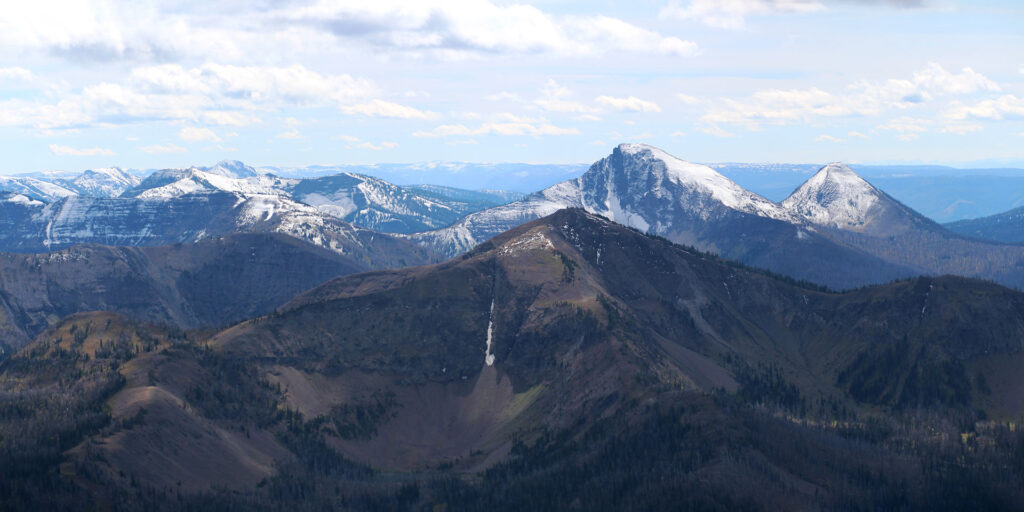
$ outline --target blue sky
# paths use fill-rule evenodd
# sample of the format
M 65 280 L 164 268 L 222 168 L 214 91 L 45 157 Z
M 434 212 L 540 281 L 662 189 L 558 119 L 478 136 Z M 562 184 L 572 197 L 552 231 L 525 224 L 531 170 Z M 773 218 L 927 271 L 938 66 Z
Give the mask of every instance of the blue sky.
M 115 166 L 144 168 L 177 167 L 236 158 L 259 166 L 434 161 L 590 163 L 621 141 L 645 141 L 691 161 L 933 163 L 961 166 L 1024 164 L 1024 9 L 1018 2 L 970 2 L 950 0 L 636 0 L 632 2 L 504 1 L 184 1 L 160 3 L 77 0 L 72 2 L 24 2 L 8 7 L 0 21 L 0 173 Z

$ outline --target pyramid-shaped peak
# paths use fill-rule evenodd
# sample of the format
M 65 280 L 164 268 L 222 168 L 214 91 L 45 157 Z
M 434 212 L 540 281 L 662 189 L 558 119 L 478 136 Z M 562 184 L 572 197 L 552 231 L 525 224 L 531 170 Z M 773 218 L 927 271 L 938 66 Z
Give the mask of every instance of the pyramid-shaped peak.
M 831 162 L 822 168 L 781 203 L 784 208 L 797 215 L 817 224 L 847 229 L 862 230 L 873 216 L 873 212 L 884 200 L 884 195 L 845 164 L 840 162 Z
M 793 194 L 795 195 L 802 189 L 820 195 L 819 202 L 837 199 L 857 193 L 869 193 L 877 195 L 875 188 L 844 163 L 840 162 L 831 162 L 823 167 L 810 179 Z
M 829 176 L 833 176 L 843 178 L 853 178 L 864 181 L 856 172 L 843 162 L 830 162 L 819 170 L 818 174 L 823 174 Z

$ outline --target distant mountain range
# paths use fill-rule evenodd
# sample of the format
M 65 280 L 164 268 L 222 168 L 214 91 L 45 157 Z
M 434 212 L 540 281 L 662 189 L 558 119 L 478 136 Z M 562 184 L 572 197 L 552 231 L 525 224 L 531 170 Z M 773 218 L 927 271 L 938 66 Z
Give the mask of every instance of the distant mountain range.
M 891 196 L 931 219 L 941 223 L 992 215 L 1024 205 L 1024 169 L 1008 168 L 982 168 L 962 169 L 933 165 L 877 165 L 851 164 L 851 168 Z M 283 179 L 298 179 L 343 174 L 370 176 L 407 188 L 426 183 L 447 187 L 487 191 L 514 191 L 519 194 L 531 193 L 579 176 L 589 167 L 584 164 L 488 164 L 450 162 L 292 167 L 272 167 L 252 168 L 233 160 L 210 167 L 193 167 L 198 170 L 245 167 L 259 174 L 271 174 Z M 773 201 L 782 201 L 820 168 L 820 164 L 750 163 L 713 163 L 707 165 L 743 187 Z M 91 191 L 68 184 L 83 174 L 122 173 L 137 181 L 161 170 L 97 169 L 85 173 L 63 172 L 46 172 L 0 177 L 0 191 L 20 192 L 36 199 L 51 200 L 72 193 L 113 196 L 131 188 L 115 182 L 108 184 L 106 191 Z
M 1024 261 L 1024 248 L 982 242 L 957 235 L 921 215 L 865 181 L 844 164 L 831 164 L 822 168 L 787 199 L 777 204 L 746 190 L 709 167 L 685 162 L 653 147 L 639 144 L 623 144 L 577 179 L 564 182 L 512 203 L 472 213 L 448 228 L 411 235 L 412 239 L 448 256 L 458 255 L 496 234 L 567 207 L 583 208 L 634 228 L 779 273 L 838 288 L 849 288 L 913 275 L 949 273 L 993 279 L 1012 286 L 1024 286 L 1024 274 L 1017 269 Z
M 44 176 L 48 181 L 34 177 L 0 178 L 0 192 L 8 191 L 22 203 L 33 201 L 52 203 L 74 196 L 98 198 L 128 198 L 163 201 L 178 199 L 190 194 L 225 192 L 246 196 L 276 196 L 314 206 L 326 214 L 362 227 L 390 233 L 411 233 L 447 226 L 465 214 L 520 198 L 523 194 L 498 190 L 471 190 L 431 185 L 397 186 L 383 180 L 360 174 L 344 173 L 307 179 L 281 178 L 237 161 L 224 161 L 210 167 L 158 170 L 141 179 L 137 176 L 118 169 L 88 170 L 75 177 Z
M 336 165 L 332 166 L 319 165 L 289 168 L 268 166 L 265 170 L 276 175 L 287 177 L 316 177 L 344 173 L 351 173 L 369 175 L 400 185 L 410 185 L 429 184 L 466 189 L 507 190 L 522 193 L 531 193 L 561 181 L 579 176 L 588 167 L 584 164 L 480 163 L 457 162 L 422 162 L 420 163 L 398 164 Z
M 195 242 L 206 238 L 242 232 L 263 232 L 287 234 L 347 256 L 374 269 L 425 263 L 434 259 L 430 252 L 407 241 L 355 226 L 312 207 L 277 195 L 247 195 L 224 192 L 205 192 L 158 198 L 103 198 L 71 196 L 49 203 L 27 199 L 22 195 L 0 194 L 0 251 L 27 252 L 46 252 L 85 243 L 118 246 L 152 246 Z
M 140 180 L 135 175 L 114 169 L 52 179 L 67 186 L 61 194 L 40 195 L 45 187 L 34 178 L 21 178 L 19 191 L 0 196 L 5 233 L 0 234 L 0 250 L 41 251 L 82 243 L 118 245 L 162 245 L 236 232 L 282 232 L 344 253 L 371 242 L 372 233 L 360 234 L 346 223 L 376 231 L 402 235 L 449 258 L 517 225 L 568 207 L 579 207 L 641 230 L 782 274 L 837 288 L 848 288 L 915 275 L 948 273 L 992 279 L 1011 286 L 1024 286 L 1024 274 L 1016 270 L 1024 259 L 1022 248 L 973 240 L 945 229 L 861 178 L 849 167 L 838 164 L 823 167 L 783 201 L 775 203 L 738 185 L 710 167 L 684 162 L 654 147 L 625 143 L 580 176 L 524 197 L 514 192 L 460 189 L 435 185 L 400 186 L 378 178 L 351 173 L 308 178 L 283 178 L 232 160 L 209 167 L 159 170 Z M 410 249 L 395 240 L 390 247 L 398 256 L 382 256 L 380 267 L 421 260 L 423 255 L 406 256 Z M 780 168 L 771 168 L 772 176 L 786 173 Z M 93 197 L 118 192 L 117 197 Z

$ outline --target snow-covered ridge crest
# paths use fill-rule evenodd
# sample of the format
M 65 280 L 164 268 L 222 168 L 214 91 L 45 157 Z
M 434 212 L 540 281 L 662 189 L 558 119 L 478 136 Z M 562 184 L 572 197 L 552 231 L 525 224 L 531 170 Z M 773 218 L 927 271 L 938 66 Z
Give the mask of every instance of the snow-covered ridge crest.
M 439 252 L 452 256 L 465 252 L 477 244 L 516 226 L 551 214 L 563 208 L 580 208 L 642 231 L 665 236 L 692 231 L 694 227 L 710 220 L 749 215 L 795 223 L 801 222 L 780 206 L 743 188 L 709 167 L 681 160 L 660 149 L 644 144 L 621 144 L 608 156 L 595 163 L 581 177 L 565 181 L 511 203 L 470 214 L 448 228 L 414 234 L 410 238 Z
M 710 167 L 682 160 L 656 147 L 638 143 L 625 143 L 618 146 L 618 150 L 633 159 L 661 162 L 665 168 L 665 178 L 685 189 L 706 193 L 725 206 L 738 211 L 781 220 L 791 220 L 791 215 L 771 201 L 742 187 Z M 656 187 L 652 192 L 656 194 L 661 191 Z
M 856 230 L 862 228 L 869 222 L 876 207 L 881 205 L 882 196 L 880 192 L 843 163 L 833 162 L 823 167 L 781 203 L 782 207 L 799 217 L 819 225 Z

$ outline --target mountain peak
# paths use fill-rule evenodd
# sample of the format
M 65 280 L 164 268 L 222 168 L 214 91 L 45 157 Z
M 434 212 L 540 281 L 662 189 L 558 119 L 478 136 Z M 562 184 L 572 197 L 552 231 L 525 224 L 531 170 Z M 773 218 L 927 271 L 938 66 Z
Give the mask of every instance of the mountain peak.
M 887 197 L 842 162 L 831 162 L 822 168 L 781 203 L 785 209 L 816 224 L 863 232 L 871 219 L 886 202 Z
M 600 173 L 608 176 L 596 181 L 604 181 L 609 194 L 594 194 L 598 202 L 592 210 L 607 215 L 613 220 L 626 223 L 647 231 L 654 223 L 647 224 L 629 221 L 629 211 L 620 216 L 618 205 L 609 198 L 617 195 L 620 202 L 625 203 L 627 197 L 640 198 L 650 196 L 672 200 L 661 206 L 692 211 L 703 218 L 714 215 L 713 211 L 721 207 L 759 216 L 780 219 L 787 217 L 787 213 L 770 201 L 745 189 L 710 167 L 682 160 L 657 147 L 638 143 L 624 143 L 617 146 L 610 157 L 595 164 L 587 174 Z M 589 188 L 602 187 L 598 182 Z M 582 179 L 588 180 L 586 173 Z
M 234 160 L 225 160 L 219 162 L 215 165 L 210 167 L 201 169 L 206 172 L 233 178 L 239 179 L 258 176 L 260 172 L 240 161 Z

